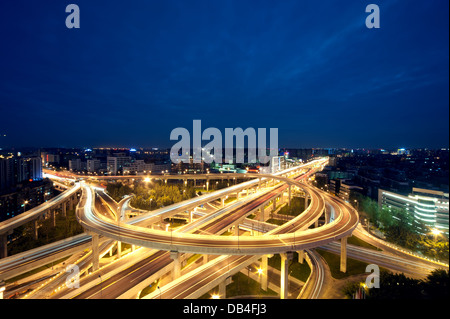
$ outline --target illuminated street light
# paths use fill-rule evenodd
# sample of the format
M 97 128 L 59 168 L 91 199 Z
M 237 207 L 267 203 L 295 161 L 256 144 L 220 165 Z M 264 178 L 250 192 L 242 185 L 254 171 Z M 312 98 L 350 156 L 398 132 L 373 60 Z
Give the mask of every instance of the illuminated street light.
M 437 241 L 437 235 L 438 237 L 441 233 L 441 231 L 435 228 L 434 229 L 433 228 L 431 232 L 434 236 L 434 240 Z
M 212 299 L 220 299 L 220 296 L 217 294 L 213 294 L 211 298 Z
M 438 235 L 442 232 L 441 231 L 437 229 L 433 229 L 432 232 L 432 234 L 437 236 Z

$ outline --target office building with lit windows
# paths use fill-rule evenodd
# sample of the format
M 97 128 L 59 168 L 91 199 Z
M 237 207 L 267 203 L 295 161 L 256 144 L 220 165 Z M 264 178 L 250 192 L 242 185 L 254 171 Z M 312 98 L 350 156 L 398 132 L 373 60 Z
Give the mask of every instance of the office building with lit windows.
M 394 207 L 404 209 L 408 212 L 413 215 L 416 220 L 420 221 L 431 229 L 436 229 L 444 233 L 449 234 L 449 194 L 441 191 L 430 190 L 418 188 L 413 188 L 412 193 L 407 196 L 379 189 L 378 196 L 378 204 L 381 206 Z

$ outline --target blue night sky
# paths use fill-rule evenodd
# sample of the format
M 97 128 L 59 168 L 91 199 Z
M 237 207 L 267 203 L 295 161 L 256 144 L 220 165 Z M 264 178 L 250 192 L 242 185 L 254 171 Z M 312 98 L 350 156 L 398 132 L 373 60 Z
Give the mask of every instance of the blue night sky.
M 192 131 L 192 119 L 201 119 L 203 128 L 216 127 L 223 131 L 227 127 L 278 127 L 280 147 L 420 147 L 439 148 L 449 146 L 449 7 L 448 0 L 389 1 L 385 0 L 355 1 L 308 0 L 282 1 L 171 0 L 99 1 L 86 0 L 54 1 L 2 0 L 0 4 L 0 134 L 0 146 L 89 147 L 109 146 L 138 147 L 156 146 L 169 147 L 175 143 L 169 139 L 171 130 L 182 126 Z M 365 6 L 371 3 L 379 4 L 381 12 L 381 29 L 367 29 Z M 67 29 L 65 7 L 71 3 L 79 5 L 81 13 L 81 29 Z

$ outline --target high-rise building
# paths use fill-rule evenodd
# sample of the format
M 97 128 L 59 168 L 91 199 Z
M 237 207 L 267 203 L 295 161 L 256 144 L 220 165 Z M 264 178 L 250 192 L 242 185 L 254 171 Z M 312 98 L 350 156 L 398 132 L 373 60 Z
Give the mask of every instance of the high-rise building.
M 37 157 L 26 157 L 17 159 L 17 182 L 30 181 L 38 181 L 43 179 L 42 167 L 42 163 L 41 158 L 36 156 Z
M 15 172 L 14 165 L 15 161 L 13 157 L 12 156 L 6 157 L 4 157 L 0 155 L 0 192 L 1 192 L 10 188 L 15 185 L 15 175 L 14 170 Z
M 80 158 L 76 158 L 76 159 L 69 160 L 69 170 L 72 171 L 81 171 L 85 169 L 86 169 L 86 162 L 83 162 Z
M 87 171 L 90 172 L 96 172 L 100 169 L 101 163 L 101 161 L 97 159 L 88 159 L 87 162 Z
M 131 157 L 127 156 L 108 156 L 107 159 L 107 169 L 109 174 L 112 175 L 117 175 L 118 172 L 123 170 L 123 167 L 129 165 L 131 161 Z

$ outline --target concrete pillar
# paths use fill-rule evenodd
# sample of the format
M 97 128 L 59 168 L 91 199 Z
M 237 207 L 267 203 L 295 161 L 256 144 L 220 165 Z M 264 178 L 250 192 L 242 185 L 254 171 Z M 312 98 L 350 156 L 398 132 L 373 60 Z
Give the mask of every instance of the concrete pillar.
M 206 191 L 209 191 L 209 177 L 206 182 Z
M 273 213 L 276 209 L 276 198 L 277 197 L 273 198 L 273 202 L 272 211 Z
M 345 238 L 341 238 L 341 256 L 340 267 L 340 271 L 344 273 L 346 272 L 347 264 L 347 237 L 343 237 Z
M 219 284 L 219 289 L 218 293 L 220 298 L 222 299 L 226 299 L 226 285 L 227 287 L 226 281 L 224 281 Z
M 300 250 L 302 251 L 298 251 L 298 263 L 303 264 L 304 260 L 304 250 Z
M 131 247 L 131 252 L 134 252 L 135 250 L 136 249 L 134 244 L 132 244 Z
M 265 221 L 265 216 L 264 211 L 265 213 L 264 205 L 262 205 L 262 207 L 261 205 L 259 209 L 260 211 L 260 221 L 263 222 Z
M 194 187 L 196 187 L 196 183 L 197 179 L 194 179 Z
M 225 205 L 225 197 L 221 198 L 221 207 L 223 208 Z
M 203 256 L 203 265 L 207 263 L 208 261 L 208 255 L 206 254 L 201 255 Z
M 53 227 L 56 227 L 56 211 L 54 208 L 52 211 L 52 219 Z
M 7 233 L 3 234 L 0 234 L 0 259 L 2 258 L 6 258 L 7 256 Z
M 179 278 L 181 274 L 181 269 L 180 254 L 176 251 L 171 251 L 170 254 L 170 258 L 174 260 L 173 261 L 172 280 L 175 280 Z
M 316 219 L 314 223 L 314 227 L 317 228 L 319 223 L 319 219 Z
M 305 205 L 304 203 L 305 210 L 308 206 L 308 196 L 309 195 L 305 194 Z
M 67 215 L 67 203 L 63 203 L 62 208 L 62 213 L 65 218 Z
M 92 257 L 93 271 L 95 271 L 99 269 L 99 235 L 94 233 L 91 234 L 92 240 Z
M 267 291 L 268 285 L 268 255 L 264 255 L 261 259 L 261 266 L 262 274 L 258 275 L 263 277 L 259 278 L 261 279 L 261 286 L 262 290 Z
M 3 293 L 6 287 L 6 285 L 4 281 L 0 280 L 0 300 L 4 299 L 4 295 L 3 294 L 5 293 Z
M 38 221 L 36 218 L 33 223 L 34 225 L 34 236 L 35 240 L 38 240 Z
M 261 178 L 259 178 L 258 189 L 259 190 L 261 190 Z
M 291 185 L 289 185 L 288 200 L 288 204 L 290 208 L 291 205 Z
M 288 259 L 287 254 L 283 253 L 280 254 L 281 260 L 281 269 L 280 274 L 281 272 L 280 285 L 280 299 L 287 299 L 288 297 L 288 287 L 289 283 L 288 276 Z
M 240 222 L 239 221 L 235 223 L 234 228 L 234 236 L 238 236 L 239 232 L 239 226 Z
M 121 258 L 121 242 L 119 241 L 117 241 L 117 257 L 120 258 Z

